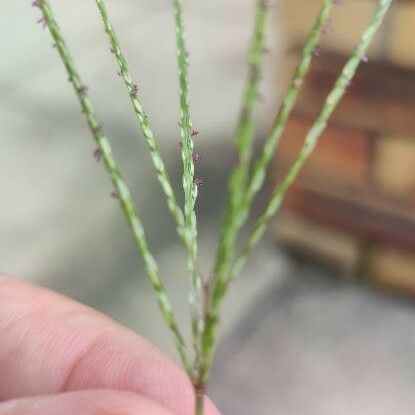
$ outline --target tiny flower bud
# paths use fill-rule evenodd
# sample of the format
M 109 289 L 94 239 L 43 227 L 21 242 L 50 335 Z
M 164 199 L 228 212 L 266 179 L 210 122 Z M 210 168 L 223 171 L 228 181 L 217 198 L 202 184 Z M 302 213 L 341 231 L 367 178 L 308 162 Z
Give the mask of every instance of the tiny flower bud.
M 301 87 L 303 84 L 303 80 L 299 78 L 295 79 L 294 83 L 297 88 Z
M 319 58 L 321 54 L 321 51 L 319 47 L 317 46 L 313 51 L 313 55 L 315 58 Z
M 260 7 L 265 10 L 266 9 L 269 7 L 269 1 L 267 0 L 262 0 L 260 3 Z
M 330 20 L 328 20 L 323 26 L 321 30 L 321 33 L 324 35 L 326 35 L 332 32 L 333 30 L 333 22 Z
M 131 89 L 130 94 L 131 97 L 133 98 L 137 98 L 138 90 L 138 86 L 135 84 L 134 84 Z
M 88 90 L 89 89 L 88 86 L 84 85 L 80 85 L 77 89 L 78 93 L 80 93 L 82 95 L 86 94 L 86 93 Z
M 93 129 L 93 133 L 96 134 L 100 133 L 102 130 L 103 126 L 101 124 L 97 124 Z
M 257 93 L 257 99 L 260 103 L 264 103 L 265 102 L 265 98 L 264 97 L 261 93 Z
M 102 152 L 98 147 L 96 150 L 95 148 L 93 155 L 95 159 L 97 162 L 101 161 L 102 156 Z
M 41 24 L 43 28 L 46 28 L 47 26 L 47 20 L 44 16 L 40 18 L 37 22 L 37 23 Z

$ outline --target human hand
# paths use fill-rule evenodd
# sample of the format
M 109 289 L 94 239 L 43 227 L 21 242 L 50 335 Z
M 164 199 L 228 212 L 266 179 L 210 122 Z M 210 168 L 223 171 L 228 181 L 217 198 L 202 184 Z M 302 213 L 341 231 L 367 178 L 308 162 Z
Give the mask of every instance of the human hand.
M 0 276 L 0 415 L 193 415 L 194 398 L 192 386 L 186 374 L 155 347 L 134 333 L 122 327 L 96 311 L 50 291 Z M 221 415 L 212 403 L 206 398 L 205 415 Z

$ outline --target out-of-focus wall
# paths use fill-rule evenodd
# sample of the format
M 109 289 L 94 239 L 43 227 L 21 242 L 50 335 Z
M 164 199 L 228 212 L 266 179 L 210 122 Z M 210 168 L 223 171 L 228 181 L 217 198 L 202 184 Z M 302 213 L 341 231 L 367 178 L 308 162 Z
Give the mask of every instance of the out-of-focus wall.
M 415 125 L 413 115 L 415 111 L 415 55 L 412 38 L 415 21 L 415 3 L 410 0 L 396 0 L 369 53 L 332 118 L 318 145 L 289 196 L 286 205 L 286 211 L 277 227 L 283 242 L 301 252 L 334 265 L 347 273 L 408 293 L 415 293 L 415 218 L 414 214 L 415 174 Z M 376 1 L 347 0 L 336 5 L 332 18 L 325 29 L 319 52 L 314 59 L 292 120 L 289 124 L 281 143 L 276 165 L 279 173 L 291 163 L 303 142 L 305 136 L 348 57 L 356 47 L 359 38 L 375 7 Z M 320 4 L 319 0 L 293 0 L 283 2 L 283 20 L 288 43 L 293 49 L 287 67 L 289 73 L 298 57 L 298 52 Z
M 415 4 L 413 0 L 397 0 L 385 22 L 384 27 L 371 46 L 369 54 L 369 58 L 382 58 L 405 67 L 415 67 L 415 51 L 413 47 L 413 26 L 415 19 Z M 321 44 L 322 48 L 336 51 L 340 53 L 351 53 L 354 49 L 360 34 L 367 23 L 377 1 L 371 0 L 346 0 L 334 8 L 330 22 L 327 28 L 327 35 L 323 37 Z M 281 19 L 287 43 L 296 46 L 300 44 L 308 33 L 321 3 L 319 0 L 281 0 Z

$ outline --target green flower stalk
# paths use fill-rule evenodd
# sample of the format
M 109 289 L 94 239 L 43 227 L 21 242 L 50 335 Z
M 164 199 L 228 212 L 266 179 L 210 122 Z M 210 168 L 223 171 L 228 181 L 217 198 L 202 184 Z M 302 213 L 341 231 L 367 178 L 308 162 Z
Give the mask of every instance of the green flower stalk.
M 225 215 L 225 219 L 216 258 L 210 289 L 214 292 L 222 287 L 226 279 L 231 262 L 236 239 L 243 220 L 240 208 L 244 198 L 252 151 L 252 144 L 255 132 L 254 121 L 254 112 L 258 97 L 258 92 L 265 45 L 265 33 L 267 20 L 269 13 L 269 6 L 267 0 L 257 0 L 255 21 L 249 56 L 249 72 L 247 82 L 243 96 L 240 118 L 237 126 L 236 139 L 237 152 L 239 160 L 237 166 L 229 179 L 229 198 Z M 201 373 L 201 384 L 207 381 L 210 363 L 207 359 L 209 346 L 209 342 L 206 337 L 209 332 L 205 330 L 203 342 L 203 367 Z M 211 312 L 216 309 L 216 304 L 210 304 L 216 298 L 213 296 L 209 299 L 209 311 L 206 325 L 210 325 L 209 321 L 212 317 Z
M 235 203 L 236 214 L 228 214 L 231 217 L 239 216 L 239 221 L 238 226 L 235 226 L 235 237 L 248 218 L 249 209 L 253 199 L 258 190 L 262 187 L 265 177 L 266 169 L 270 161 L 297 99 L 301 86 L 310 66 L 314 52 L 320 40 L 322 31 L 329 18 L 331 9 L 334 0 L 324 0 L 312 30 L 306 41 L 299 63 L 295 71 L 294 77 L 286 94 L 273 126 L 272 131 L 265 144 L 262 152 L 254 166 L 253 175 L 246 190 L 242 188 L 239 197 L 239 205 Z M 258 43 L 254 41 L 253 54 L 257 56 L 260 49 L 264 41 Z M 263 16 L 257 20 L 257 25 L 264 25 Z M 263 15 L 263 9 L 260 1 L 259 16 Z M 224 280 L 229 279 L 229 274 L 224 276 Z M 237 183 L 234 187 L 241 188 Z M 248 86 L 248 92 L 253 86 Z M 261 32 L 257 27 L 256 33 Z M 259 39 L 258 35 L 253 39 Z M 229 241 L 230 246 L 233 241 Z M 220 265 L 216 268 L 220 270 Z M 239 171 L 238 167 L 235 172 Z
M 232 272 L 232 276 L 237 275 L 241 270 L 253 248 L 257 245 L 265 232 L 270 220 L 274 217 L 283 200 L 285 195 L 318 143 L 318 141 L 324 131 L 331 116 L 346 92 L 361 62 L 366 60 L 366 53 L 377 32 L 384 20 L 394 0 L 380 0 L 380 1 L 373 14 L 369 24 L 362 36 L 356 50 L 347 62 L 344 67 L 332 90 L 329 94 L 318 117 L 305 137 L 304 144 L 283 180 L 275 187 L 270 200 L 264 212 L 257 221 L 247 241 L 233 266 Z
M 82 81 L 68 47 L 62 35 L 53 13 L 51 6 L 47 0 L 37 0 L 33 4 L 39 8 L 42 14 L 41 21 L 48 29 L 71 82 L 94 139 L 98 148 L 96 153 L 102 160 L 115 188 L 114 194 L 119 200 L 121 206 L 133 235 L 137 248 L 144 261 L 147 273 L 156 295 L 161 312 L 174 337 L 177 349 L 184 367 L 191 376 L 192 368 L 188 357 L 186 344 L 176 321 L 167 292 L 160 278 L 157 264 L 150 250 L 143 225 L 135 208 L 128 188 L 118 166 L 115 161 L 109 141 L 102 131 L 102 127 L 98 120 L 92 103 L 88 95 L 86 86 Z
M 198 252 L 197 239 L 197 221 L 195 211 L 195 206 L 198 194 L 198 181 L 195 177 L 194 154 L 194 147 L 193 138 L 199 133 L 193 129 L 190 115 L 188 69 L 188 53 L 186 45 L 182 1 L 180 0 L 173 0 L 176 34 L 177 60 L 179 83 L 180 108 L 181 112 L 180 118 L 182 157 L 183 165 L 184 212 L 186 233 L 189 248 L 188 267 L 190 275 L 191 284 L 189 296 L 189 302 L 191 310 L 192 328 L 193 341 L 195 352 L 195 373 L 198 374 L 200 362 L 201 337 L 204 323 L 203 318 L 203 305 L 204 301 L 203 290 L 203 283 L 202 278 L 197 269 L 197 256 Z M 198 401 L 198 405 L 202 404 Z
M 188 252 L 189 258 L 194 258 L 189 265 L 194 276 L 194 291 L 201 292 L 201 286 L 195 278 L 197 278 L 195 260 L 194 245 L 186 230 L 185 222 L 183 213 L 177 202 L 165 165 L 156 142 L 149 119 L 138 96 L 138 86 L 132 79 L 129 69 L 127 60 L 123 52 L 114 27 L 109 16 L 104 0 L 96 0 L 96 4 L 99 10 L 111 48 L 118 66 L 119 74 L 123 79 L 129 94 L 132 105 L 142 132 L 147 143 L 158 178 L 166 197 L 168 206 L 175 220 L 178 234 L 182 240 Z M 196 328 L 200 323 L 200 313 L 198 310 L 194 320 L 194 335 L 196 335 Z M 192 307 L 195 308 L 199 303 L 200 299 L 193 295 L 191 301 Z
M 333 112 L 344 95 L 360 64 L 365 58 L 368 49 L 394 0 L 379 0 L 371 19 L 358 44 L 356 50 L 348 60 L 322 107 L 321 111 L 304 139 L 303 145 L 287 173 L 275 187 L 263 213 L 259 217 L 238 255 L 234 255 L 239 232 L 249 219 L 253 199 L 264 184 L 266 172 L 297 100 L 300 89 L 311 65 L 313 55 L 324 31 L 333 5 L 343 0 L 322 0 L 322 4 L 310 34 L 307 38 L 292 80 L 279 109 L 269 135 L 251 169 L 255 130 L 254 119 L 264 52 L 266 25 L 269 13 L 268 0 L 256 0 L 255 24 L 249 52 L 249 73 L 242 100 L 242 108 L 236 131 L 236 146 L 238 162 L 229 179 L 229 196 L 211 280 L 205 282 L 197 270 L 197 224 L 195 206 L 198 194 L 198 185 L 195 175 L 193 137 L 198 133 L 193 129 L 190 116 L 188 70 L 188 56 L 185 39 L 182 0 L 172 0 L 175 19 L 181 117 L 180 121 L 182 146 L 184 205 L 183 210 L 177 201 L 163 160 L 157 145 L 148 117 L 138 96 L 138 86 L 132 79 L 126 58 L 123 52 L 103 0 L 95 0 L 122 78 L 127 89 L 138 123 L 146 142 L 169 209 L 176 223 L 177 232 L 187 250 L 190 279 L 189 300 L 192 325 L 192 336 L 194 352 L 191 357 L 175 318 L 168 295 L 159 274 L 158 267 L 149 247 L 145 231 L 139 215 L 133 204 L 129 190 L 115 161 L 109 141 L 103 132 L 88 94 L 88 89 L 82 81 L 54 16 L 48 0 L 36 0 L 32 3 L 42 11 L 42 22 L 49 31 L 68 75 L 97 146 L 95 155 L 102 160 L 115 188 L 114 194 L 118 199 L 133 235 L 137 249 L 143 258 L 147 273 L 156 295 L 161 312 L 174 338 L 183 365 L 193 383 L 195 394 L 195 415 L 203 415 L 205 390 L 216 346 L 221 306 L 231 282 L 240 272 L 254 249 L 263 236 L 269 224 L 281 205 L 287 192 L 315 148 Z
M 231 199 L 230 204 L 231 208 L 238 205 L 242 199 L 246 184 L 252 153 L 253 138 L 255 133 L 254 116 L 255 109 L 259 98 L 259 87 L 265 51 L 266 25 L 269 12 L 269 7 L 266 0 L 258 0 L 256 8 L 256 16 L 254 28 L 248 60 L 248 78 L 242 100 L 242 106 L 239 120 L 236 131 L 236 142 L 239 166 L 235 169 L 233 178 L 231 179 L 230 194 Z
M 122 78 L 127 89 L 137 120 L 149 149 L 153 164 L 156 171 L 158 179 L 164 192 L 169 209 L 176 223 L 178 235 L 185 241 L 184 222 L 183 213 L 177 202 L 166 167 L 157 144 L 149 119 L 138 96 L 138 86 L 132 79 L 127 60 L 123 52 L 115 30 L 110 18 L 104 1 L 100 0 L 96 0 L 96 4 L 99 10 L 110 44 L 112 53 L 113 53 L 118 66 L 119 74 Z
M 312 29 L 306 41 L 298 64 L 295 70 L 293 78 L 285 95 L 278 113 L 272 127 L 270 136 L 268 137 L 258 158 L 254 165 L 252 175 L 245 197 L 243 208 L 245 218 L 247 218 L 252 200 L 264 184 L 267 168 L 271 160 L 280 141 L 283 132 L 297 100 L 301 87 L 308 72 L 315 52 L 329 19 L 333 4 L 335 0 L 324 0 L 321 7 Z
M 211 295 L 210 308 L 204 333 L 204 349 L 207 366 L 211 365 L 216 341 L 220 307 L 226 294 L 227 289 L 232 278 L 240 272 L 253 248 L 257 245 L 264 233 L 268 224 L 278 209 L 288 189 L 313 151 L 333 112 L 344 95 L 362 60 L 365 60 L 367 50 L 384 19 L 391 5 L 394 0 L 380 0 L 373 14 L 369 24 L 362 36 L 355 53 L 351 57 L 345 66 L 333 89 L 328 96 L 322 110 L 305 139 L 304 145 L 286 176 L 273 192 L 270 201 L 263 214 L 258 220 L 235 262 L 231 265 L 229 275 L 222 283 L 215 286 Z M 287 95 L 289 104 L 292 99 L 293 93 L 291 88 L 282 102 L 287 102 Z
M 267 167 L 273 155 L 297 100 L 299 92 L 310 67 L 314 52 L 321 38 L 322 33 L 329 19 L 334 0 L 324 0 L 313 26 L 312 30 L 307 38 L 292 80 L 283 100 L 273 125 L 270 136 L 266 141 L 261 153 L 254 165 L 252 176 L 246 189 L 241 188 L 241 192 L 245 190 L 240 196 L 241 203 L 235 207 L 238 211 L 239 222 L 234 231 L 234 239 L 248 219 L 250 208 L 254 197 L 264 183 Z M 225 295 L 228 286 L 235 272 L 235 267 L 229 263 L 227 273 L 224 271 L 222 279 L 218 280 L 213 288 L 212 300 L 216 297 L 216 301 L 212 303 L 212 314 L 217 313 L 221 302 Z M 236 243 L 229 240 L 230 246 Z M 219 317 L 215 317 L 212 321 L 217 321 Z M 231 262 L 233 258 L 228 258 L 227 261 Z M 229 216 L 233 218 L 237 215 L 234 214 Z

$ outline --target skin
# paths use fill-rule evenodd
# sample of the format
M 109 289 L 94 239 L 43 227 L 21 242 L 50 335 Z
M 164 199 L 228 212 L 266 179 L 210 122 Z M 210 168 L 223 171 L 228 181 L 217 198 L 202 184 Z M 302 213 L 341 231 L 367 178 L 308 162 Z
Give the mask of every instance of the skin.
M 108 415 L 194 415 L 194 399 L 192 386 L 184 372 L 154 346 L 136 334 L 122 327 L 96 311 L 53 292 L 5 277 L 0 276 L 0 415 Z M 207 398 L 205 404 L 205 415 L 221 415 Z

